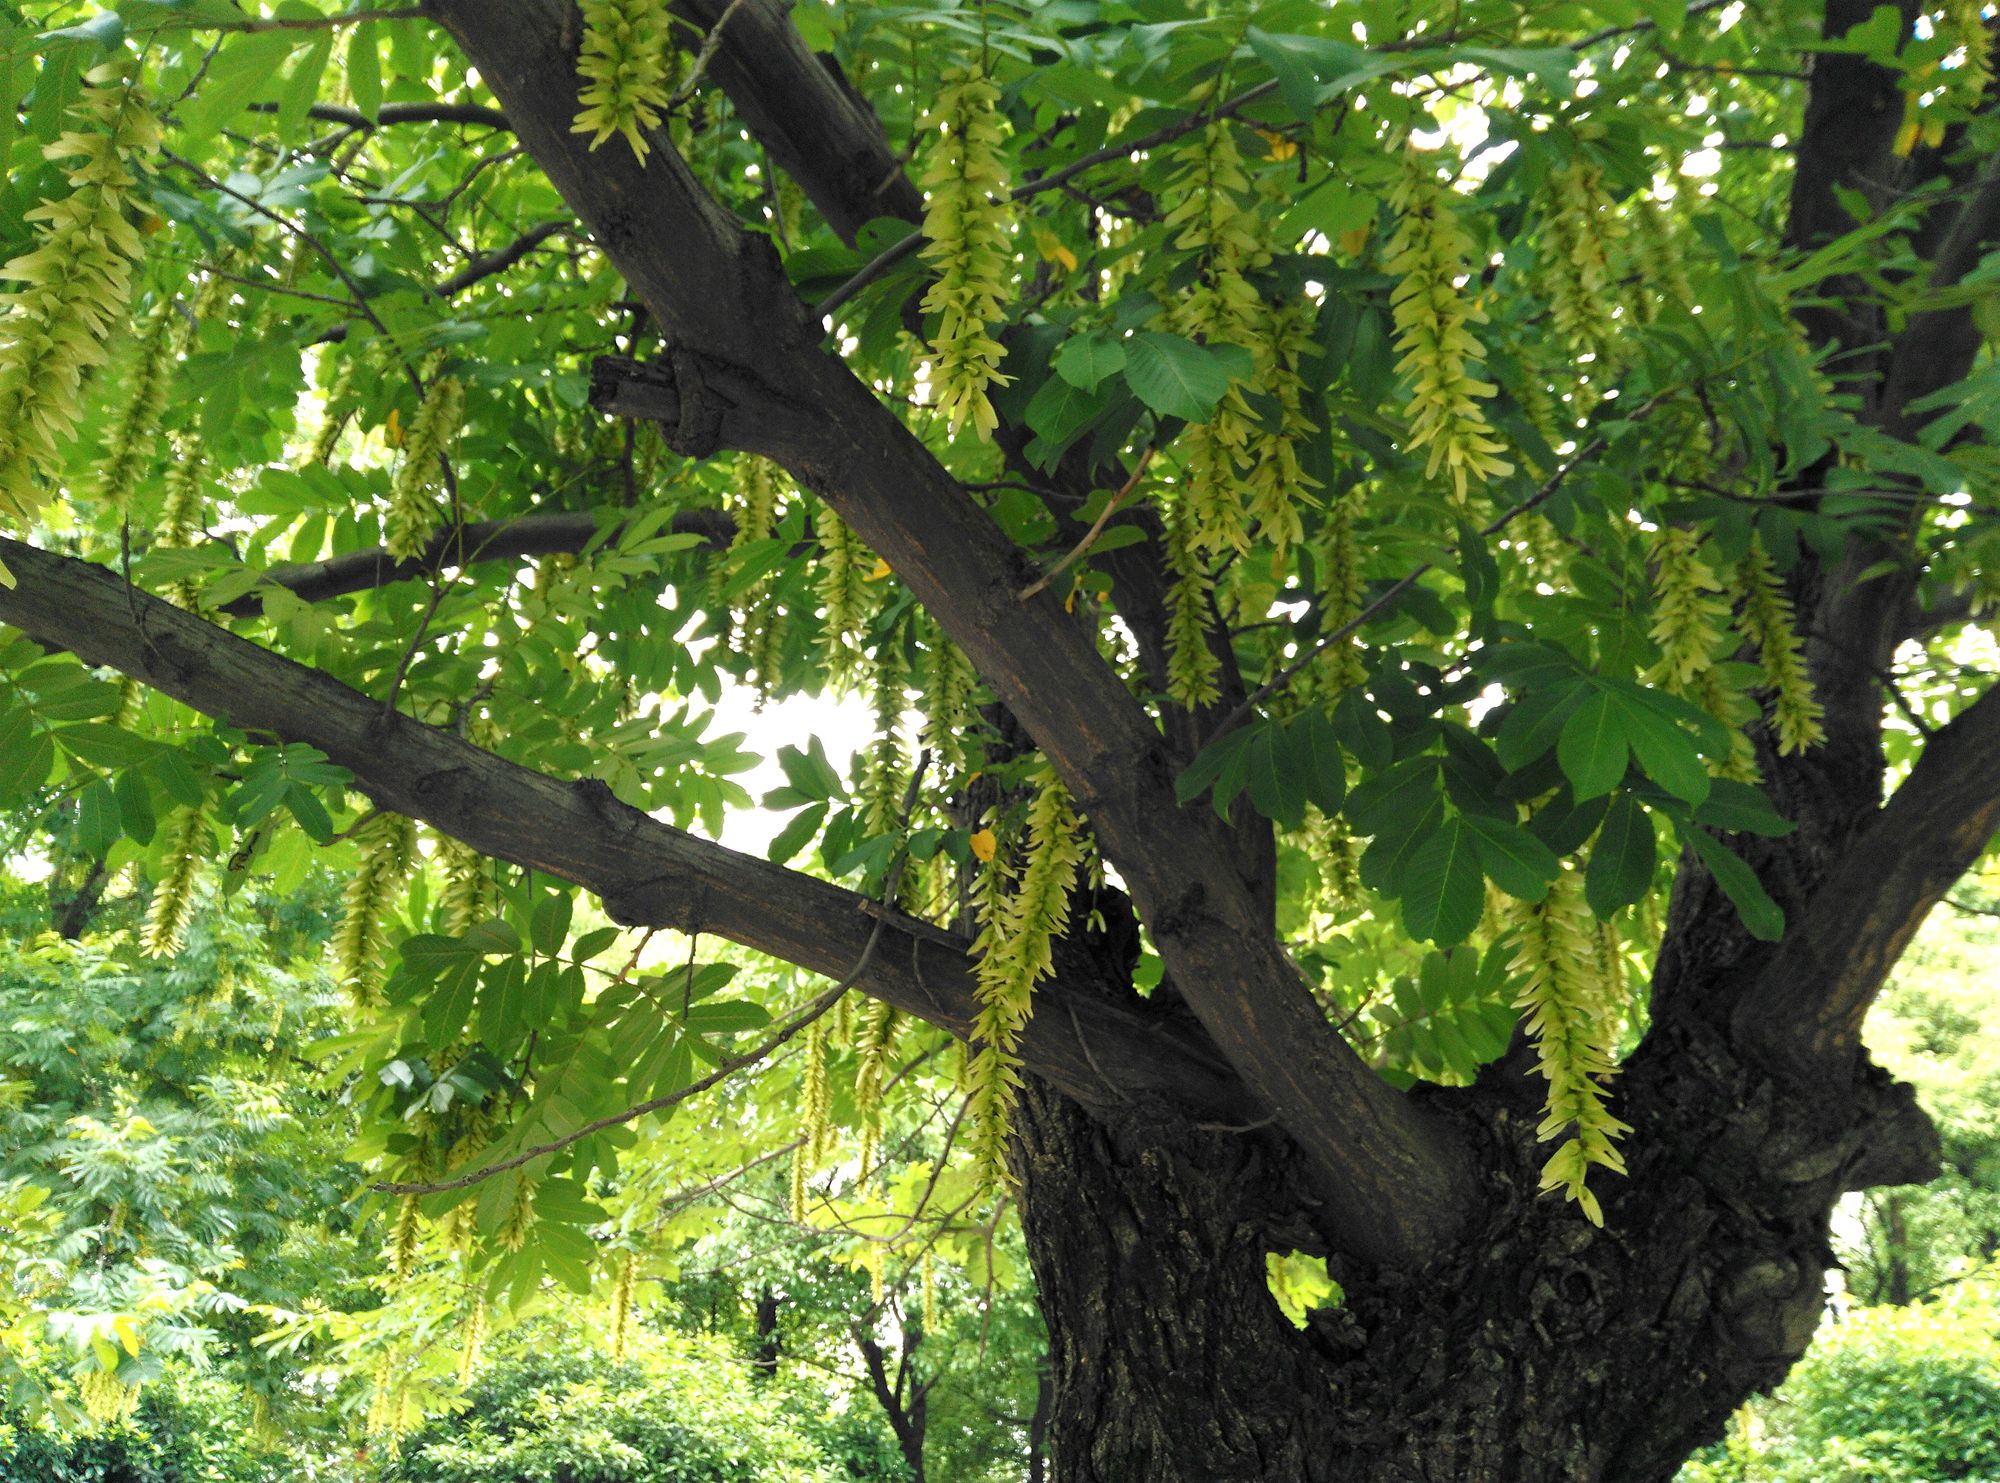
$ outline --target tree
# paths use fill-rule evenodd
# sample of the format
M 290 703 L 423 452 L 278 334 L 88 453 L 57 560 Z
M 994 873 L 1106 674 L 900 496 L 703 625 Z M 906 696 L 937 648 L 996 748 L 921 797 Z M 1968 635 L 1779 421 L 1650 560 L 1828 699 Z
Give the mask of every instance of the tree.
M 1936 1140 L 1911 1096 L 1870 1065 L 1858 1026 L 1901 948 L 2000 825 L 2000 703 L 1969 656 L 1991 592 L 1995 181 L 1989 26 L 1976 3 L 1598 1 L 1332 5 L 783 6 L 772 0 L 445 0 L 373 13 L 132 2 L 8 28 L 9 187 L 13 295 L 0 334 L 0 498 L 27 540 L 3 542 L 9 780 L 29 809 L 97 820 L 108 874 L 145 860 L 152 946 L 170 951 L 189 880 L 225 838 L 237 870 L 284 869 L 311 840 L 352 872 L 335 958 L 357 1016 L 342 1056 L 407 1237 L 447 1228 L 483 1295 L 526 1297 L 547 1276 L 585 1285 L 630 1118 L 795 1048 L 808 1181 L 838 1066 L 864 1151 L 901 1025 L 960 1042 L 973 1171 L 1017 1199 L 1053 1347 L 1050 1434 L 1058 1479 L 1660 1478 L 1800 1355 L 1819 1317 L 1830 1208 L 1843 1191 L 1930 1177 Z M 703 727 L 726 679 L 769 692 L 864 687 L 882 726 L 848 781 L 813 747 L 783 749 L 793 821 L 762 861 L 713 841 L 747 758 Z M 726 939 L 838 981 L 773 1029 L 723 965 L 585 970 L 613 936 L 569 927 L 578 888 L 625 926 Z M 1341 1296 L 1287 1321 L 1268 1285 L 1293 1259 L 1323 1258 Z

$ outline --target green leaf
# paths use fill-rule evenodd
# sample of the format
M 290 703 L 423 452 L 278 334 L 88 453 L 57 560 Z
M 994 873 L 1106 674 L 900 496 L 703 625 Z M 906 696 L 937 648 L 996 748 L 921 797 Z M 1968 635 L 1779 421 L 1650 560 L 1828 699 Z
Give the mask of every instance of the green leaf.
M 1544 899 L 1561 866 L 1556 856 L 1543 842 L 1517 824 L 1479 814 L 1468 813 L 1461 816 L 1465 826 L 1473 834 L 1483 872 L 1502 890 L 1521 900 L 1535 902 Z
M 1585 897 L 1592 911 L 1602 919 L 1642 898 L 1652 883 L 1657 859 L 1657 842 L 1653 822 L 1641 804 L 1629 793 L 1620 796 L 1610 805 L 1585 873 Z
M 1694 744 L 1679 728 L 1649 712 L 1628 706 L 1620 709 L 1629 745 L 1642 771 L 1665 790 L 1689 804 L 1698 805 L 1709 795 L 1711 780 Z
M 151 792 L 142 774 L 136 771 L 127 771 L 118 775 L 114 784 L 124 833 L 141 844 L 150 844 L 156 831 L 156 819 Z
M 1793 831 L 1795 825 L 1778 814 L 1762 791 L 1748 784 L 1729 779 L 1714 779 L 1708 799 L 1694 811 L 1695 822 L 1724 831 L 1749 833 L 1767 837 L 1782 837 Z
M 1460 818 L 1451 818 L 1421 842 L 1402 870 L 1402 903 L 1404 924 L 1412 936 L 1446 946 L 1463 941 L 1479 923 L 1484 901 L 1483 881 L 1475 836 Z
M 767 849 L 767 858 L 778 864 L 788 864 L 817 833 L 825 819 L 831 805 L 819 802 L 806 808 L 792 818 L 772 840 Z
M 1290 829 L 1297 829 L 1303 822 L 1305 803 L 1303 778 L 1281 763 L 1278 727 L 1267 725 L 1259 728 L 1249 747 L 1246 761 L 1251 799 L 1258 812 Z
M 1302 782 L 1307 798 L 1327 817 L 1332 818 L 1340 809 L 1346 790 L 1345 764 L 1333 729 L 1324 712 L 1308 710 L 1288 724 L 1286 730 L 1288 763 Z
M 1123 343 L 1107 335 L 1093 332 L 1073 337 L 1061 344 L 1050 364 L 1064 382 L 1087 393 L 1095 393 L 1101 381 L 1126 367 L 1126 352 Z
M 382 81 L 379 48 L 373 23 L 364 22 L 355 26 L 349 41 L 346 57 L 346 79 L 355 108 L 372 124 L 377 120 L 382 99 Z
M 289 141 L 295 138 L 306 119 L 309 107 L 318 95 L 321 80 L 331 55 L 333 40 L 331 33 L 322 33 L 309 46 L 292 70 L 280 96 L 276 122 L 276 132 L 280 139 Z
M 805 750 L 792 746 L 780 747 L 778 761 L 790 784 L 803 798 L 819 800 L 845 799 L 847 789 L 825 754 L 820 737 L 811 736 Z
M 281 30 L 225 37 L 206 74 L 198 94 L 178 109 L 180 149 L 203 145 L 219 132 L 222 125 L 252 102 L 267 96 L 267 84 L 299 43 L 299 33 Z
M 1357 690 L 1349 689 L 1336 704 L 1333 717 L 1333 727 L 1337 739 L 1362 767 L 1372 769 L 1387 767 L 1394 756 L 1394 738 L 1388 724 L 1379 713 L 1372 699 Z
M 1024 414 L 1028 426 L 1036 434 L 1034 462 L 1044 469 L 1051 468 L 1064 450 L 1081 434 L 1108 413 L 1114 402 L 1113 388 L 1102 385 L 1093 390 L 1083 390 L 1059 374 L 1046 379 L 1030 400 Z
M 1747 863 L 1728 847 L 1698 827 L 1679 830 L 1681 839 L 1694 850 L 1736 908 L 1745 926 L 1753 936 L 1766 941 L 1779 941 L 1784 934 L 1785 916 Z
M 1611 792 L 1625 776 L 1629 753 L 1623 711 L 1616 698 L 1604 691 L 1595 691 L 1580 704 L 1562 728 L 1557 745 L 1558 760 L 1580 802 Z
M 1230 378 L 1221 361 L 1208 350 L 1180 336 L 1148 330 L 1133 336 L 1127 343 L 1126 383 L 1144 404 L 1157 413 L 1196 424 L 1207 419 L 1228 389 Z

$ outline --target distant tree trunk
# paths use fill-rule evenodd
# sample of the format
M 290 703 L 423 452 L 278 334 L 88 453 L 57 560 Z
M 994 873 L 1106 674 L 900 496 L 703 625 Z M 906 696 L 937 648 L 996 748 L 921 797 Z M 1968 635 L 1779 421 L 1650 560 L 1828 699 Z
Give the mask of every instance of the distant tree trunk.
M 921 1336 L 916 1330 L 907 1327 L 902 1330 L 900 1353 L 894 1376 L 890 1374 L 883 1348 L 873 1336 L 857 1325 L 853 1331 L 857 1347 L 863 1358 L 872 1388 L 889 1422 L 910 1472 L 911 1483 L 928 1483 L 923 1451 L 927 1424 L 928 1385 L 916 1382 L 910 1365 Z
M 1026 1232 L 1054 1352 L 1053 1469 L 1055 1483 L 1219 1483 L 1257 1478 L 1303 1483 L 1394 1483 L 1488 1479 L 1519 1483 L 1666 1483 L 1694 1447 L 1718 1435 L 1744 1397 L 1775 1384 L 1806 1347 L 1822 1311 L 1830 1212 L 1843 1187 L 1884 1159 L 1923 1159 L 1928 1131 L 1901 1089 L 1864 1065 L 1851 1085 L 1804 1103 L 1743 1072 L 1716 1044 L 1656 1036 L 1622 1076 L 1632 1178 L 1607 1182 L 1606 1227 L 1598 1231 L 1563 1201 L 1539 1195 L 1538 1083 L 1439 1092 L 1433 1100 L 1488 1144 L 1493 1205 L 1459 1248 L 1410 1270 L 1335 1270 L 1347 1299 L 1295 1330 L 1267 1292 L 1265 1254 L 1311 1244 L 1288 1149 L 1264 1131 L 1230 1133 L 1175 1126 L 1146 1108 L 1108 1125 L 1036 1083 L 1023 1095 L 1016 1150 Z
M 755 1342 L 751 1364 L 755 1373 L 768 1376 L 776 1373 L 781 1349 L 781 1339 L 778 1327 L 780 1300 L 768 1286 L 759 1291 L 755 1314 Z
M 1912 1285 L 1908 1254 L 1908 1234 L 1904 1200 L 1892 1190 L 1885 1195 L 1882 1201 L 1886 1226 L 1887 1266 L 1887 1301 L 1898 1306 L 1906 1305 L 1912 1300 Z
M 1048 1460 L 1047 1446 L 1053 1399 L 1053 1382 L 1050 1359 L 1046 1354 L 1036 1365 L 1036 1398 L 1028 1429 L 1028 1483 L 1046 1483 Z

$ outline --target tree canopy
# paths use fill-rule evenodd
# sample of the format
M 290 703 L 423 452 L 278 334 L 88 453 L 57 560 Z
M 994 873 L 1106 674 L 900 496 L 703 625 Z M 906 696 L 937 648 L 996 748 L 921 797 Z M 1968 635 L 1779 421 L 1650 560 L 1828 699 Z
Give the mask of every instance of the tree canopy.
M 338 1025 L 296 1051 L 351 1124 L 352 1206 L 414 1299 L 365 1331 L 304 1295 L 262 1295 L 263 1346 L 371 1345 L 373 1426 L 406 1432 L 468 1368 L 489 1316 L 604 1283 L 616 1335 L 639 1267 L 709 1184 L 788 1169 L 789 1220 L 839 1232 L 875 1294 L 991 1285 L 1018 1204 L 1053 1345 L 1058 1476 L 1396 1476 L 1423 1447 L 1467 1476 L 1658 1477 L 1804 1349 L 1838 1194 L 1935 1172 L 1928 1122 L 1861 1050 L 1860 1020 L 1919 923 L 2000 827 L 2000 698 L 1992 697 L 2000 197 L 1990 23 L 1977 0 L 1536 0 L 870 4 L 764 0 L 432 0 L 402 9 L 125 0 L 31 5 L 1 23 L 0 779 L 17 857 L 42 862 L 63 972 L 189 992 L 205 922 L 339 878 L 325 952 Z M 817 737 L 723 731 L 717 707 L 742 693 L 857 697 L 875 726 L 849 767 Z M 108 1407 L 143 1373 L 141 1335 L 114 1327 L 78 1359 Z M 1458 1388 L 1377 1407 L 1378 1429 L 1281 1394 L 1390 1395 L 1441 1363 Z M 1244 1357 L 1181 1415 L 1145 1378 L 1205 1352 Z M 760 803 L 786 820 L 761 856 L 726 844 L 731 817 Z M 1181 1317 L 1164 1329 L 1105 1317 L 1104 1290 Z M 10 1194 L 25 1232 L 46 1178 L 24 1165 Z M 740 781 L 768 751 L 784 780 L 758 797 Z M 252 1181 L 254 1153 L 203 1152 Z

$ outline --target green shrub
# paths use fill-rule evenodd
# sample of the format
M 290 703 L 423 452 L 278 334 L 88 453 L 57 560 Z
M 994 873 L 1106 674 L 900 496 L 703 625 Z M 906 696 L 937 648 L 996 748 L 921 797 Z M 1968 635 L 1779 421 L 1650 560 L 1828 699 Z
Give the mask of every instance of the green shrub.
M 131 1417 L 85 1430 L 64 1430 L 48 1415 L 32 1422 L 17 1414 L 0 1414 L 0 1477 L 11 1483 L 301 1483 L 310 1478 L 331 1480 L 338 1475 L 319 1468 L 309 1469 L 248 1441 L 252 1428 L 250 1409 L 238 1391 L 218 1381 L 171 1369 L 166 1377 L 145 1386 Z
M 465 1413 L 439 1420 L 409 1438 L 389 1475 L 398 1483 L 844 1483 L 851 1478 L 900 1476 L 874 1471 L 865 1438 L 850 1436 L 824 1416 L 825 1400 L 818 1392 L 756 1379 L 722 1347 L 682 1335 L 635 1336 L 632 1355 L 616 1363 L 585 1341 L 555 1330 L 541 1333 L 514 1355 L 497 1363 L 471 1388 Z
M 1758 1407 L 1757 1440 L 1747 1447 L 1740 1436 L 1701 1455 L 1681 1475 L 1681 1483 L 1940 1483 L 1944 1480 L 2000 1480 L 2000 1280 L 1958 1284 L 1933 1303 L 1859 1310 L 1825 1329 L 1775 1397 Z

